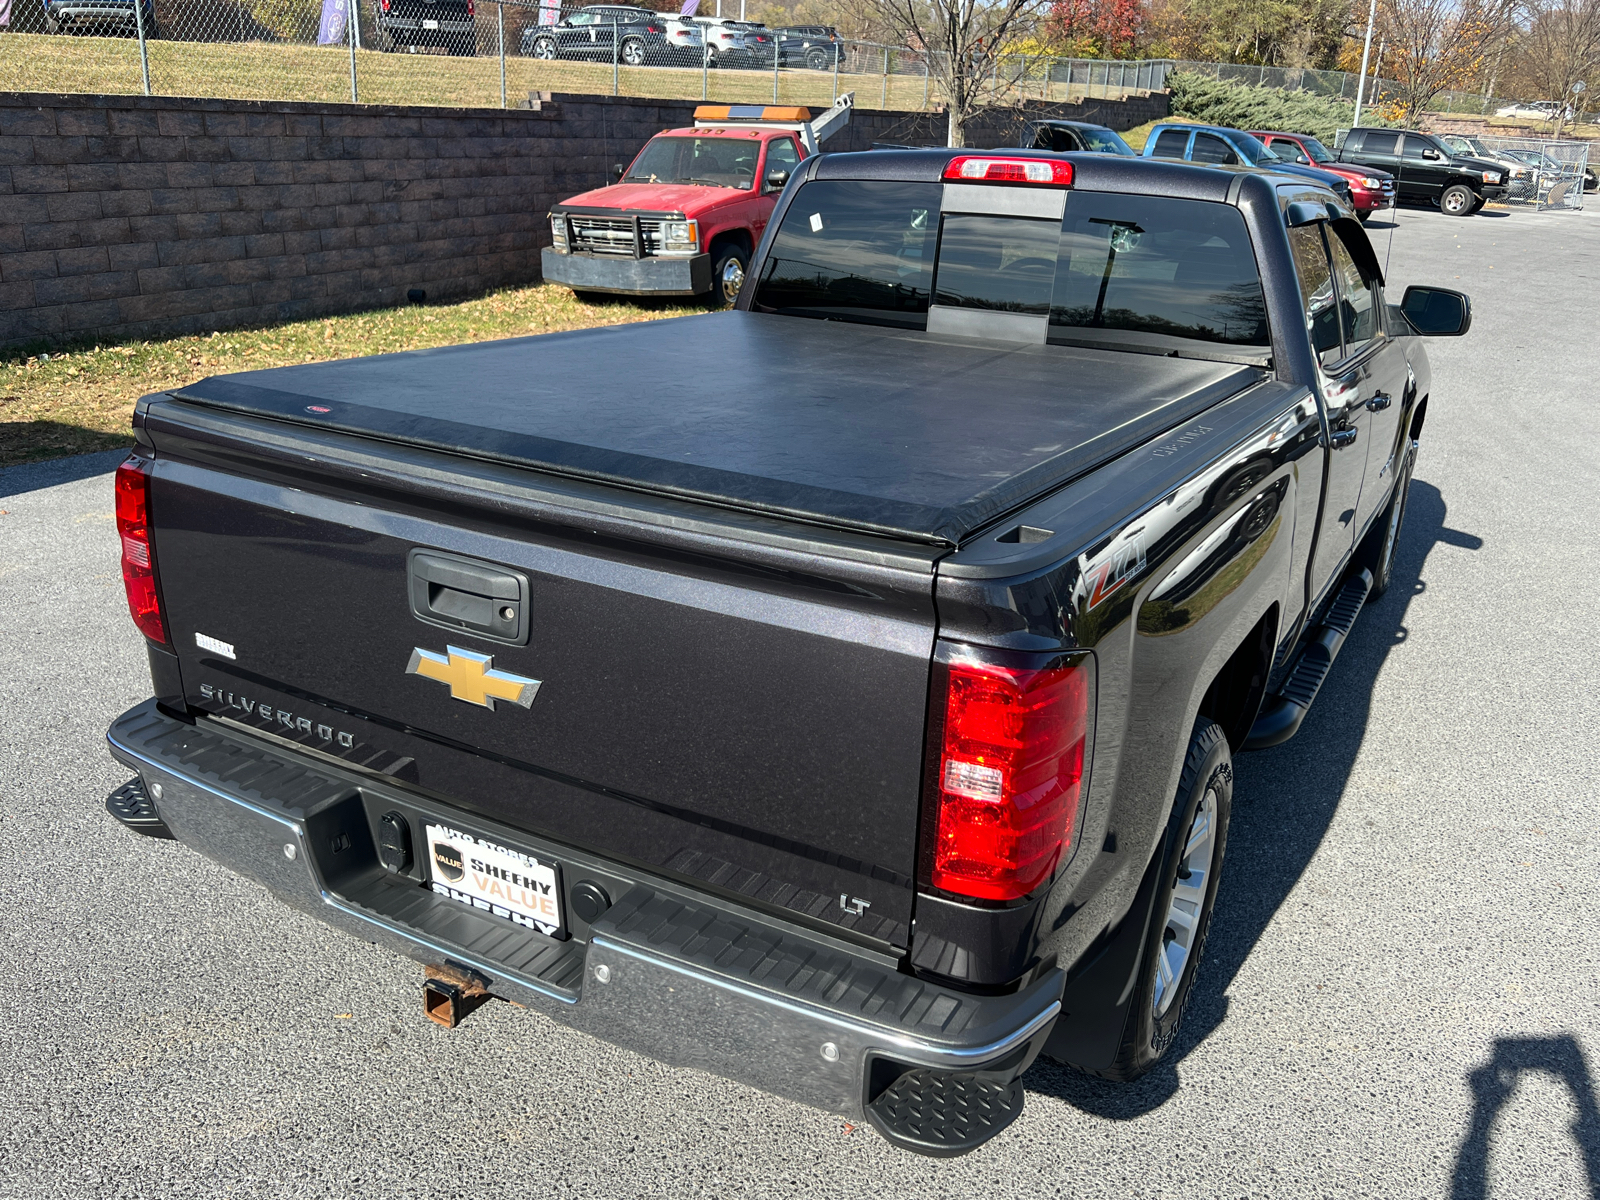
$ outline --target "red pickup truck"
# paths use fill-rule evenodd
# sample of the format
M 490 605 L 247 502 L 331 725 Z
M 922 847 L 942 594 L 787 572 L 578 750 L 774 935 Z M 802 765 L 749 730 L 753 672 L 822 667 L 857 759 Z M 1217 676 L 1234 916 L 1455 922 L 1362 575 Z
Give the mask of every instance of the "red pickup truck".
M 821 140 L 847 124 L 854 96 L 847 94 L 814 122 L 808 109 L 776 106 L 702 105 L 695 110 L 695 127 L 667 130 L 651 139 L 616 183 L 566 199 L 551 210 L 552 244 L 542 252 L 543 277 L 578 291 L 638 295 L 709 295 L 714 303 L 730 306 L 740 291 L 750 259 L 785 184 L 804 158 L 816 153 Z

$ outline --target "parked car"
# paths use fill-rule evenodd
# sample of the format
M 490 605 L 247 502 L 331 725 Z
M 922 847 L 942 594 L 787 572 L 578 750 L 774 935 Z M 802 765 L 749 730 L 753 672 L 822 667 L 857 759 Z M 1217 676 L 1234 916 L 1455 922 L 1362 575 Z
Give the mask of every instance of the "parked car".
M 848 95 L 814 123 L 807 108 L 707 105 L 695 109 L 695 127 L 669 130 L 652 137 L 615 184 L 573 196 L 551 209 L 552 245 L 542 253 L 543 277 L 579 291 L 639 295 L 705 295 L 717 304 L 731 304 L 742 286 L 748 265 L 782 189 L 802 160 L 817 152 L 819 143 L 847 123 L 854 96 Z
M 704 40 L 702 26 L 688 18 L 663 14 L 662 19 L 667 28 L 667 38 L 670 49 L 667 59 L 667 65 L 682 66 L 701 66 L 704 58 Z
M 761 23 L 744 21 L 729 21 L 726 27 L 743 35 L 745 57 L 736 61 L 730 60 L 727 65 L 759 69 L 771 69 L 779 40 L 774 32 Z
M 1531 196 L 1538 172 L 1536 168 L 1507 152 L 1488 149 L 1480 139 L 1461 135 L 1441 134 L 1437 138 L 1452 154 L 1472 157 L 1505 168 L 1507 175 L 1507 196 L 1515 198 L 1521 193 Z
M 1534 101 L 1532 102 L 1520 102 L 1497 109 L 1494 115 L 1499 118 L 1515 118 L 1546 122 L 1554 122 L 1559 115 L 1568 121 L 1573 117 L 1571 107 L 1564 108 L 1559 101 Z
M 649 10 L 620 6 L 593 5 L 574 11 L 555 24 L 527 27 L 522 34 L 521 47 L 523 56 L 545 59 L 584 59 L 612 61 L 614 56 L 622 65 L 641 66 L 650 63 L 670 63 L 679 50 L 669 38 L 667 24 L 661 15 Z
M 373 9 L 379 48 L 385 51 L 400 51 L 414 53 L 423 48 L 442 48 L 452 55 L 473 56 L 476 52 L 475 0 L 374 0 Z
M 1348 204 L 1352 204 L 1351 182 L 1343 175 L 1319 168 L 1299 165 L 1282 158 L 1249 133 L 1226 127 L 1183 124 L 1159 124 L 1152 128 L 1144 149 L 1144 157 L 1169 158 L 1220 165 L 1253 166 L 1308 180 L 1332 190 Z
M 1232 798 L 1271 772 L 1234 772 L 1234 756 L 1295 734 L 1369 599 L 1397 584 L 1408 490 L 1434 383 L 1423 337 L 1466 333 L 1471 310 L 1460 292 L 1413 286 L 1392 305 L 1374 247 L 1338 194 L 1282 173 L 1105 155 L 939 149 L 801 158 L 733 312 L 215 376 L 139 400 L 114 495 L 125 587 L 151 666 L 152 696 L 110 723 L 110 752 L 137 775 L 106 806 L 132 829 L 181 841 L 332 927 L 421 961 L 423 1013 L 446 1027 L 497 995 L 599 1038 L 840 1113 L 908 1151 L 949 1157 L 986 1143 L 1022 1113 L 1025 1073 L 1040 1053 L 1112 1080 L 1133 1080 L 1179 1049 L 1214 911 L 1283 881 L 1262 793 L 1246 843 L 1227 845 Z M 1234 1025 L 1276 1055 L 1288 1050 L 1282 1013 L 1248 990 L 1232 997 Z M 417 1086 L 354 1052 L 318 1064 L 321 1089 Z M 218 932 L 274 919 L 253 895 L 240 907 L 202 897 L 183 911 Z M 1319 733 L 1332 756 L 1348 743 L 1356 677 Z M 1307 988 L 1331 962 L 1292 930 L 1283 944 Z M 517 1062 L 536 1096 L 561 1090 L 537 1060 Z M 363 949 L 337 986 L 364 990 L 375 957 Z M 973 1175 L 997 1180 L 1026 1147 L 1020 1142 Z M 1056 1163 L 1073 1152 L 1047 1121 L 1036 1129 Z M 1173 1071 L 1120 1108 L 1185 1086 Z M 1293 769 L 1331 771 L 1314 743 Z M 599 1054 L 576 1040 L 551 1047 L 566 1059 Z
M 1464 216 L 1477 212 L 1485 203 L 1502 197 L 1507 191 L 1509 171 L 1503 165 L 1471 156 L 1456 154 L 1435 136 L 1421 131 L 1372 128 L 1350 129 L 1338 149 L 1339 162 L 1387 171 L 1395 176 L 1398 201 L 1436 205 L 1445 215 Z
M 50 34 L 84 32 L 103 35 L 114 32 L 136 37 L 141 19 L 146 38 L 155 37 L 157 32 L 153 0 L 43 0 L 45 30 Z M 142 11 L 136 13 L 135 2 L 140 3 Z
M 1252 135 L 1281 157 L 1301 165 L 1310 165 L 1342 176 L 1350 184 L 1351 202 L 1360 220 L 1367 222 L 1373 213 L 1394 207 L 1396 194 L 1395 178 L 1390 173 L 1373 168 L 1363 168 L 1339 163 L 1335 155 L 1316 138 L 1309 135 L 1269 131 L 1252 131 Z
M 794 68 L 802 67 L 813 70 L 832 70 L 837 65 L 843 69 L 844 43 L 833 26 L 804 25 L 779 28 L 772 30 L 777 39 L 780 66 Z
M 1031 119 L 1024 122 L 1017 144 L 1019 148 L 1044 149 L 1059 152 L 1081 151 L 1135 157 L 1136 153 L 1117 132 L 1098 124 L 1062 119 Z
M 1562 160 L 1542 151 L 1526 150 L 1508 150 L 1503 153 L 1526 168 L 1542 194 L 1564 181 L 1572 181 L 1578 178 L 1578 163 L 1573 160 Z M 1585 166 L 1582 172 L 1582 192 L 1595 192 L 1597 185 L 1596 172 L 1591 168 Z
M 756 56 L 746 43 L 744 23 L 722 18 L 696 16 L 691 19 L 700 25 L 705 43 L 705 64 L 710 67 L 744 67 L 757 65 Z

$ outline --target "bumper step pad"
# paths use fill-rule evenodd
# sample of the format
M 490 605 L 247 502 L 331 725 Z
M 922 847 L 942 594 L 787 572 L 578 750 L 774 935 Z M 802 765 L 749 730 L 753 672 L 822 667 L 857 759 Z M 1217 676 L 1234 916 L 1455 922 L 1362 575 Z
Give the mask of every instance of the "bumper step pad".
M 129 829 L 144 836 L 160 839 L 174 840 L 174 836 L 159 816 L 140 778 L 136 777 L 110 793 L 105 802 L 108 813 Z
M 975 1073 L 950 1073 L 915 1068 L 902 1075 L 866 1108 L 870 1121 L 887 1140 L 908 1150 L 934 1157 L 951 1157 L 968 1152 L 994 1137 L 1022 1113 L 1025 1091 L 1019 1078 L 1004 1083 Z

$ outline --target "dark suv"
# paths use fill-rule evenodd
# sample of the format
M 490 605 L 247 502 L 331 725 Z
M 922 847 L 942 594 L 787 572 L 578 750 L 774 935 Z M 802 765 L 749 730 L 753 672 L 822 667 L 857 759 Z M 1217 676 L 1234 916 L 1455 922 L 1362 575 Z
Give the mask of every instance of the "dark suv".
M 776 37 L 780 65 L 786 67 L 803 67 L 814 70 L 832 70 L 836 64 L 842 65 L 844 46 L 835 29 L 831 26 L 803 25 L 775 29 L 770 32 Z
M 423 48 L 442 48 L 452 55 L 471 56 L 476 53 L 475 0 L 374 0 L 373 6 L 379 49 L 414 53 Z
M 1087 122 L 1049 118 L 1024 121 L 1021 135 L 1016 143 L 1019 148 L 1043 149 L 1059 152 L 1091 152 L 1133 157 L 1137 154 L 1119 134 L 1107 127 Z
M 1338 161 L 1384 170 L 1395 176 L 1399 201 L 1432 204 L 1449 216 L 1465 216 L 1477 212 L 1485 203 L 1505 195 L 1509 172 L 1503 165 L 1452 151 L 1435 136 L 1418 131 L 1371 128 L 1352 128 L 1338 147 Z
M 544 59 L 596 59 L 609 62 L 614 58 L 613 39 L 617 41 L 616 57 L 623 65 L 634 66 L 670 61 L 676 52 L 669 41 L 666 20 L 658 12 L 629 6 L 591 5 L 573 12 L 554 25 L 531 26 L 523 31 L 521 45 L 522 55 Z

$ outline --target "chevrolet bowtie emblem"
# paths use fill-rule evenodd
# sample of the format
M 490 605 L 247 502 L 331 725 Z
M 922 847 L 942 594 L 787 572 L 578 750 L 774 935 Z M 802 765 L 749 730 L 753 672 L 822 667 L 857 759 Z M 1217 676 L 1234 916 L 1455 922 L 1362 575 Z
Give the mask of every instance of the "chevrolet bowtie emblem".
M 493 657 L 448 645 L 446 657 L 421 648 L 414 649 L 406 672 L 448 684 L 452 698 L 495 710 L 495 700 L 505 700 L 525 708 L 530 707 L 541 685 L 541 681 L 492 668 Z

